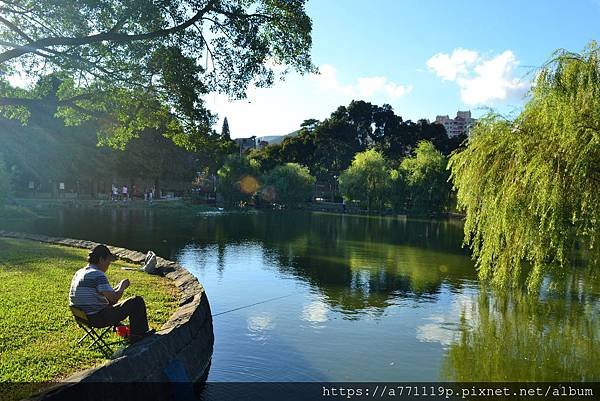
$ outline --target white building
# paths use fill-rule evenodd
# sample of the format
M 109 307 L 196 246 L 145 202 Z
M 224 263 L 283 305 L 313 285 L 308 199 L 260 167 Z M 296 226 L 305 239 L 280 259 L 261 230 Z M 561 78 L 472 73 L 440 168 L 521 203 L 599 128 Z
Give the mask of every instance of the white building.
M 441 124 L 445 127 L 448 137 L 454 137 L 460 135 L 464 133 L 468 135 L 471 128 L 477 120 L 472 118 L 470 111 L 458 111 L 456 116 L 454 119 L 450 119 L 448 115 L 440 115 L 436 116 L 435 123 Z

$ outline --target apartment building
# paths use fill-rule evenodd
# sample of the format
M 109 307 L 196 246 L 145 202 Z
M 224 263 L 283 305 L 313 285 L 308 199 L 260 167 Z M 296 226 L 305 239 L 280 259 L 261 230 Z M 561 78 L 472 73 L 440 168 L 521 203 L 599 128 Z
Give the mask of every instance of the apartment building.
M 436 116 L 435 122 L 443 125 L 444 126 L 449 137 L 454 137 L 463 134 L 463 133 L 468 134 L 471 128 L 477 120 L 471 117 L 471 111 L 458 111 L 456 116 L 453 120 L 447 115 L 440 115 Z

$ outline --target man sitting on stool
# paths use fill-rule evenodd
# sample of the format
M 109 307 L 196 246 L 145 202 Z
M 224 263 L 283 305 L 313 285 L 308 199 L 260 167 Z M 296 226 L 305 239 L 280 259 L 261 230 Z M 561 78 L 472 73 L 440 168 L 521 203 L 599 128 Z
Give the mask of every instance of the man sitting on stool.
M 117 259 L 105 245 L 97 245 L 88 255 L 88 265 L 76 272 L 72 280 L 70 290 L 70 306 L 74 306 L 85 312 L 91 325 L 95 327 L 106 327 L 117 324 L 125 318 L 129 317 L 131 334 L 130 341 L 135 342 L 155 331 L 149 330 L 145 302 L 141 296 L 130 297 L 121 302 L 117 303 L 130 283 L 128 279 L 122 280 L 115 288 L 111 287 L 105 274 L 111 262 Z

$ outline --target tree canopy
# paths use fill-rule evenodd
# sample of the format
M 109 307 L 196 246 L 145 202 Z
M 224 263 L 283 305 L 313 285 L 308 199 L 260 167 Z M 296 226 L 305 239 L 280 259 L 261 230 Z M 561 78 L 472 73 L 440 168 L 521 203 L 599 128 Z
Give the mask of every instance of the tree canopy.
M 430 141 L 422 141 L 417 144 L 414 156 L 403 159 L 400 165 L 400 169 L 403 177 L 408 188 L 409 201 L 408 208 L 413 212 L 419 213 L 428 212 L 442 212 L 447 205 L 451 190 L 451 186 L 448 182 L 449 175 L 446 169 L 447 165 L 447 159 Z
M 373 149 L 371 149 L 356 154 L 350 167 L 342 173 L 339 179 L 340 185 L 340 190 L 346 200 L 358 200 L 370 211 L 374 205 L 379 209 L 383 209 L 383 204 L 386 198 L 387 193 L 391 185 L 391 176 L 387 164 L 382 154 Z
M 466 148 L 451 157 L 450 164 L 453 182 L 457 190 L 458 205 L 466 212 L 465 241 L 472 248 L 480 276 L 502 286 L 516 283 L 524 267 L 530 269 L 527 276 L 529 289 L 536 289 L 547 271 L 563 271 L 577 258 L 583 257 L 588 263 L 597 264 L 600 254 L 600 207 L 600 50 L 598 44 L 593 42 L 580 54 L 560 51 L 538 72 L 530 98 L 523 111 L 514 121 L 491 115 L 481 121 L 474 129 Z
M 238 206 L 242 204 L 250 202 L 259 189 L 260 185 L 259 180 L 259 169 L 260 167 L 256 161 L 250 160 L 244 156 L 234 155 L 230 155 L 226 160 L 223 166 L 219 169 L 217 173 L 219 179 L 218 189 L 228 206 Z
M 32 105 L 41 102 L 49 92 L 48 85 L 29 91 L 11 87 L 5 79 L 12 74 L 19 73 L 30 79 L 38 79 L 52 74 L 61 79 L 55 100 L 59 114 L 72 124 L 91 118 L 102 120 L 104 135 L 121 137 L 122 142 L 134 136 L 144 128 L 155 127 L 168 116 L 175 117 L 169 126 L 172 135 L 181 133 L 204 134 L 212 127 L 213 116 L 203 103 L 202 95 L 211 92 L 223 93 L 235 98 L 243 98 L 249 85 L 268 86 L 273 82 L 278 65 L 301 72 L 314 71 L 310 56 L 311 40 L 311 21 L 304 11 L 305 0 L 162 0 L 88 0 L 75 2 L 66 0 L 23 0 L 19 2 L 0 0 L 0 109 L 5 115 L 26 119 Z
M 276 203 L 284 205 L 288 207 L 294 207 L 309 200 L 314 191 L 315 178 L 311 176 L 308 168 L 299 165 L 295 163 L 287 163 L 278 166 L 266 173 L 262 178 L 262 187 L 261 191 L 263 199 L 270 203 Z

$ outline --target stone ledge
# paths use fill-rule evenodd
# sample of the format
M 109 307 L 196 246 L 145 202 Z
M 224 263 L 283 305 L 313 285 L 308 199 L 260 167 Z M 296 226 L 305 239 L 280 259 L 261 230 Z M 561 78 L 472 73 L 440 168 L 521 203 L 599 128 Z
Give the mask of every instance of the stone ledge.
M 79 372 L 69 377 L 65 381 L 30 398 L 32 400 L 59 400 L 68 394 L 73 395 L 78 393 L 78 384 L 93 382 L 162 382 L 185 381 L 194 382 L 206 378 L 213 352 L 214 338 L 210 306 L 203 287 L 194 276 L 181 266 L 172 261 L 157 257 L 157 267 L 162 276 L 173 281 L 181 295 L 179 307 L 157 333 L 127 348 L 120 357 L 109 361 L 98 367 Z M 91 249 L 99 244 L 91 241 L 80 240 L 0 230 L 0 237 L 31 240 L 40 242 L 87 249 Z M 121 259 L 133 263 L 142 263 L 146 257 L 144 253 L 117 247 L 109 246 L 110 250 Z M 183 367 L 184 376 L 176 379 L 170 378 L 167 370 L 174 366 Z M 115 387 L 115 394 L 103 392 L 101 400 L 117 400 L 123 398 Z

